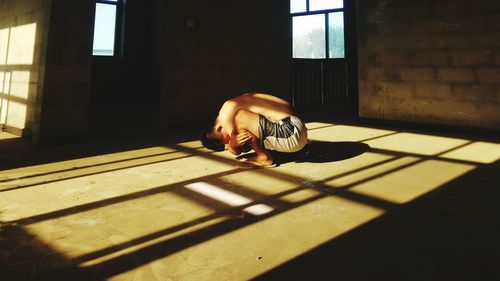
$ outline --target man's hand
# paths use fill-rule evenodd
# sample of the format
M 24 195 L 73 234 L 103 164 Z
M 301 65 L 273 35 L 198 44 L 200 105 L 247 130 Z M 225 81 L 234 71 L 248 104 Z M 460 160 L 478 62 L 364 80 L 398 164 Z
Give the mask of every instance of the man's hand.
M 252 135 L 252 134 L 245 130 L 245 131 L 242 132 L 237 134 L 237 140 L 238 146 L 242 146 L 246 144 L 250 141 L 251 141 Z
M 233 154 L 238 155 L 242 152 L 246 152 L 249 151 L 249 145 L 252 139 L 253 135 L 249 132 L 245 130 L 245 131 L 238 133 L 234 133 L 234 131 L 231 135 L 231 138 L 229 144 L 229 149 Z

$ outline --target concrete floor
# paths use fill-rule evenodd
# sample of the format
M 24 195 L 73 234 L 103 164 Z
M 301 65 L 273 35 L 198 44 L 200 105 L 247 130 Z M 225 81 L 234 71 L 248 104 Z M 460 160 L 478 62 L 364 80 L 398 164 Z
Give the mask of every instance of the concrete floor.
M 273 169 L 243 170 L 234 167 L 234 158 L 228 152 L 214 153 L 202 148 L 194 132 L 175 132 L 170 135 L 139 133 L 35 149 L 27 141 L 0 132 L 0 280 L 358 280 L 500 280 L 498 265 L 500 261 L 500 203 L 500 140 L 495 138 L 447 135 L 336 123 L 308 122 L 310 145 L 301 153 L 276 156 L 281 165 Z

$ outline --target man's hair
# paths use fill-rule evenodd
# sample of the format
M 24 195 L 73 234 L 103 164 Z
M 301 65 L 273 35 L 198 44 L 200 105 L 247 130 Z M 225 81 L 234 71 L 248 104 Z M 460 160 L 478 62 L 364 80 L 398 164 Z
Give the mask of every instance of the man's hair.
M 215 139 L 210 137 L 213 132 L 214 125 L 213 123 L 215 122 L 212 122 L 204 129 L 200 137 L 202 144 L 205 148 L 210 149 L 216 151 L 224 151 L 225 147 L 221 140 Z

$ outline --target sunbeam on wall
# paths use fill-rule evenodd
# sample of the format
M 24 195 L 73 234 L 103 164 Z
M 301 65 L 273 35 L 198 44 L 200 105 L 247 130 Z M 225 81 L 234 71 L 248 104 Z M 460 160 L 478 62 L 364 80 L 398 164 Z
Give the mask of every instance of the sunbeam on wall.
M 0 29 L 0 124 L 18 129 L 24 129 L 29 121 L 33 119 L 32 113 L 29 109 L 30 105 L 30 92 L 33 97 L 36 87 L 36 79 L 32 78 L 33 66 L 37 25 L 35 22 L 29 24 Z

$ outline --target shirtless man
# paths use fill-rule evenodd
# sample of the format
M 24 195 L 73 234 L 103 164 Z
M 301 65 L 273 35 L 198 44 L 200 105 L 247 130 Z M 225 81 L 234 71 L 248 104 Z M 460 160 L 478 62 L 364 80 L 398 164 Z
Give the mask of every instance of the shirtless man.
M 222 106 L 214 122 L 202 133 L 201 140 L 205 147 L 213 150 L 220 151 L 224 150 L 226 144 L 228 144 L 228 150 L 236 156 L 253 149 L 256 155 L 237 164 L 242 168 L 264 167 L 272 167 L 277 166 L 268 150 L 283 152 L 296 152 L 303 148 L 307 142 L 307 129 L 304 123 L 292 113 L 290 105 L 287 101 L 271 95 L 260 93 L 247 93 L 228 100 Z

